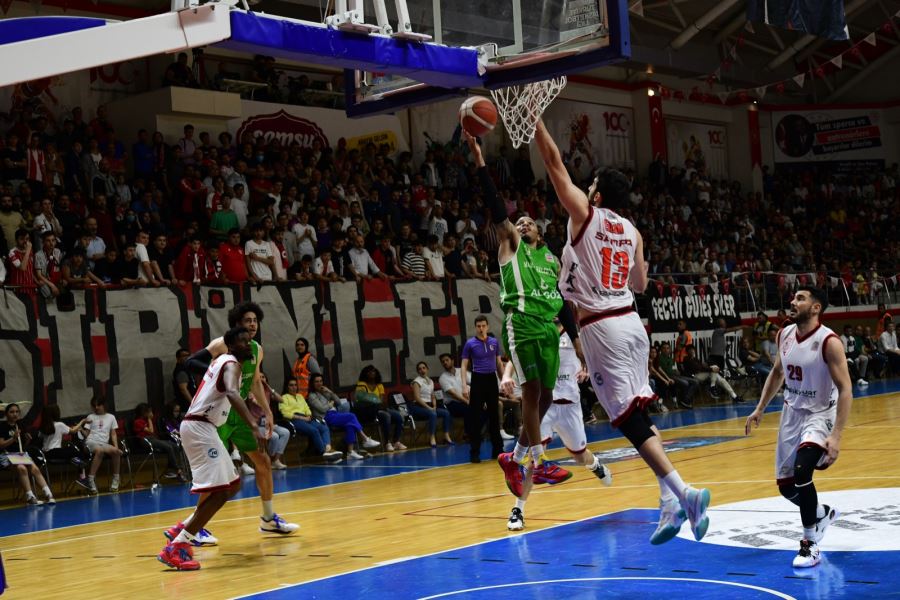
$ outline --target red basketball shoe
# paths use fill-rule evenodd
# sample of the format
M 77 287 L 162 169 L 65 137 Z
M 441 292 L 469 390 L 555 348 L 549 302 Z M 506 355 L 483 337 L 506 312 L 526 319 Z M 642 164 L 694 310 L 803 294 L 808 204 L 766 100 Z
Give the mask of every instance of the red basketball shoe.
M 512 453 L 503 453 L 498 456 L 498 463 L 504 472 L 507 486 L 510 492 L 517 497 L 521 497 L 523 490 L 523 480 L 522 467 L 514 458 Z
M 157 557 L 159 561 L 171 568 L 181 571 L 190 571 L 200 569 L 200 563 L 193 559 L 192 551 L 190 545 L 182 542 L 168 544 Z

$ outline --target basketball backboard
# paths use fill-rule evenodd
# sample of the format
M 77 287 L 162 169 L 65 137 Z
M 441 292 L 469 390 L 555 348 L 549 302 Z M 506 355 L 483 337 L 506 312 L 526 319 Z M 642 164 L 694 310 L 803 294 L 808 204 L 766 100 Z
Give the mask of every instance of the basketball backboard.
M 413 31 L 431 36 L 434 42 L 450 46 L 479 48 L 484 67 L 483 88 L 492 89 L 539 80 L 592 68 L 630 57 L 627 0 L 406 0 Z M 347 78 L 348 116 L 359 116 L 394 111 L 405 106 L 424 103 L 461 94 L 463 90 L 426 85 L 408 78 L 367 71 L 350 71 Z M 373 10 L 372 0 L 366 0 L 366 14 Z M 389 17 L 393 21 L 397 17 L 388 6 Z

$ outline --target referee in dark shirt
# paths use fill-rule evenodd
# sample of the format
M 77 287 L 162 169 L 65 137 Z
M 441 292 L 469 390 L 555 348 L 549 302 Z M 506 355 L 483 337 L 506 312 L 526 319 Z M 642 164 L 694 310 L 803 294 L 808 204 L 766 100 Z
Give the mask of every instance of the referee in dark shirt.
M 468 340 L 462 350 L 461 375 L 463 397 L 469 402 L 469 421 L 467 425 L 467 433 L 470 444 L 470 461 L 474 463 L 480 462 L 481 433 L 484 413 L 486 409 L 492 449 L 491 457 L 495 459 L 503 451 L 498 409 L 499 395 L 498 376 L 502 376 L 503 366 L 500 357 L 500 345 L 496 338 L 488 336 L 488 320 L 483 314 L 475 319 L 476 335 Z M 467 382 L 467 374 L 471 364 L 472 375 L 470 388 Z

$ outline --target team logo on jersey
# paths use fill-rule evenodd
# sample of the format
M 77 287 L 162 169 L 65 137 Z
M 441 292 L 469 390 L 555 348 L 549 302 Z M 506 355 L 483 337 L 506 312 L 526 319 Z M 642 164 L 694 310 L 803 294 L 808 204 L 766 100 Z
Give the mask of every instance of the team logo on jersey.
M 603 385 L 604 381 L 602 375 L 598 372 L 594 372 L 592 378 L 593 380 L 596 385 L 601 386 Z
M 613 234 L 624 235 L 624 225 L 620 222 L 612 222 L 604 219 L 604 229 L 608 232 Z
M 545 255 L 546 262 L 553 263 L 555 262 L 555 258 L 553 254 L 549 252 L 548 251 Z
M 215 459 L 217 458 L 219 454 L 217 449 L 215 448 L 209 448 L 207 452 L 209 458 L 211 459 Z
M 833 427 L 833 422 L 830 420 L 826 420 L 826 426 L 829 432 L 832 431 Z
M 811 349 L 814 353 L 815 352 L 818 350 L 820 343 L 817 341 L 812 344 Z

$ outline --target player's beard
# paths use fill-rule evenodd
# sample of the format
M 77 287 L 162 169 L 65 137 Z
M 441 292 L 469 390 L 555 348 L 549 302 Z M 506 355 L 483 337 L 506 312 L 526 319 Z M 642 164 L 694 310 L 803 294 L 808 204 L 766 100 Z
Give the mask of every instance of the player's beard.
M 807 309 L 806 311 L 794 311 L 794 315 L 790 317 L 795 324 L 800 325 L 807 323 L 812 317 L 811 310 Z

